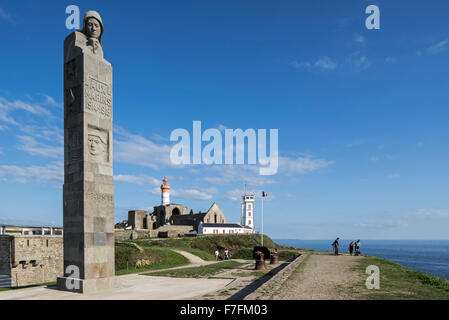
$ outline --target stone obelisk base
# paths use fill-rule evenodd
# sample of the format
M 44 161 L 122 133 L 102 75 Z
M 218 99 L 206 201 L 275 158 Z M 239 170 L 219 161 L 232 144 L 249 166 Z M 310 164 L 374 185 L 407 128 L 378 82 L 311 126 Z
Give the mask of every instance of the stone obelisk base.
M 58 290 L 74 292 L 75 293 L 89 293 L 114 289 L 117 289 L 121 287 L 121 283 L 117 277 L 100 278 L 92 279 L 78 279 L 63 277 L 57 277 L 57 288 Z

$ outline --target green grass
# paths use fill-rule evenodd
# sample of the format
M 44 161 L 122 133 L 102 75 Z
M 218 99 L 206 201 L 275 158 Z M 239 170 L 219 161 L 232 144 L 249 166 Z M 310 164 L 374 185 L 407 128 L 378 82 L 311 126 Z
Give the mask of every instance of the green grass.
M 47 286 L 52 286 L 56 285 L 56 281 L 52 282 L 50 282 L 38 284 L 25 286 L 14 287 L 0 288 L 0 292 L 3 291 L 15 290 L 20 289 L 36 287 Z
M 232 255 L 234 254 L 243 248 L 251 248 L 255 246 L 259 246 L 261 243 L 261 236 L 257 234 L 253 234 L 251 235 L 219 235 L 203 237 L 191 237 L 172 239 L 157 240 L 151 239 L 139 239 L 132 241 L 140 245 L 155 247 L 189 248 L 198 249 L 212 255 L 219 246 L 228 249 Z M 271 240 L 268 236 L 264 235 L 264 245 L 270 249 L 279 248 L 283 248 L 283 246 L 277 244 Z
M 401 299 L 434 300 L 449 300 L 449 281 L 418 271 L 409 269 L 391 261 L 371 256 L 364 256 L 355 269 L 362 274 L 363 281 L 358 284 L 356 289 L 361 293 L 361 299 L 380 300 L 403 300 Z M 374 265 L 379 267 L 380 271 L 380 290 L 367 290 L 365 284 L 366 279 L 369 275 L 364 273 L 368 265 Z
M 232 255 L 232 259 L 238 259 L 251 260 L 255 259 L 253 257 L 253 248 L 242 248 L 234 254 Z
M 137 249 L 128 247 L 116 246 L 115 251 L 115 261 L 116 275 L 120 275 L 145 271 L 162 269 L 176 267 L 189 264 L 189 260 L 183 256 L 167 248 L 143 247 L 144 251 L 142 254 Z M 140 259 L 150 260 L 150 264 L 142 267 L 136 267 L 135 264 Z
M 180 278 L 201 278 L 211 276 L 226 270 L 230 269 L 234 269 L 243 264 L 244 263 L 240 263 L 233 261 L 226 261 L 204 266 L 178 269 L 174 270 L 168 270 L 157 272 L 148 273 L 145 275 L 152 276 L 162 276 Z
M 279 260 L 282 261 L 289 261 L 294 259 L 298 257 L 299 253 L 298 250 L 287 250 L 285 251 L 279 251 Z
M 198 249 L 186 247 L 182 247 L 178 248 L 173 248 L 171 249 L 185 251 L 194 255 L 206 261 L 214 261 L 215 259 L 214 255 L 213 255 L 209 253 Z

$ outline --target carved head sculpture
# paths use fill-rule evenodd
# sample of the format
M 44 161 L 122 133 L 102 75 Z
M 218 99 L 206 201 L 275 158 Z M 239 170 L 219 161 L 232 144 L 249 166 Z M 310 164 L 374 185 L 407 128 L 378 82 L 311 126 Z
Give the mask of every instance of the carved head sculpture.
M 92 130 L 88 135 L 88 148 L 91 155 L 95 157 L 102 158 L 106 155 L 107 149 L 107 139 L 104 133 L 98 130 Z
M 94 38 L 99 40 L 99 41 L 101 45 L 101 39 L 104 32 L 104 29 L 101 17 L 98 12 L 94 11 L 87 11 L 84 17 L 83 25 L 83 29 L 82 32 L 89 38 Z

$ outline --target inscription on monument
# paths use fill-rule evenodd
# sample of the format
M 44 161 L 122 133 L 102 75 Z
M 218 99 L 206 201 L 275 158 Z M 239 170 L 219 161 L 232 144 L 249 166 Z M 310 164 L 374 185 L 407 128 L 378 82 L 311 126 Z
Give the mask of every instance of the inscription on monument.
M 109 194 L 105 194 L 89 192 L 88 194 L 87 192 L 87 198 L 90 199 L 98 201 L 106 201 L 110 202 L 113 201 L 113 195 Z
M 91 76 L 89 76 L 85 84 L 85 89 L 86 109 L 89 111 L 107 118 L 112 118 L 112 90 L 111 86 L 105 83 L 99 81 Z
M 93 242 L 94 246 L 106 246 L 107 244 L 107 235 L 105 234 L 94 234 L 93 237 Z

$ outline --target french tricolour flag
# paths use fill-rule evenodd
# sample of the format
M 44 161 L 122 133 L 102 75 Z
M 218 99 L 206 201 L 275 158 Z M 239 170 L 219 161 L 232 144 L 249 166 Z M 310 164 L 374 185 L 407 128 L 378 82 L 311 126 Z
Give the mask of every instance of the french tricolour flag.
M 268 194 L 267 193 L 263 191 L 262 194 L 262 195 L 263 198 L 267 198 L 268 196 Z

